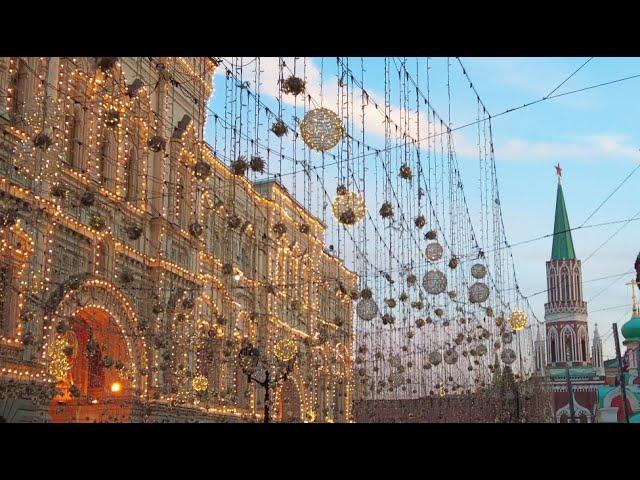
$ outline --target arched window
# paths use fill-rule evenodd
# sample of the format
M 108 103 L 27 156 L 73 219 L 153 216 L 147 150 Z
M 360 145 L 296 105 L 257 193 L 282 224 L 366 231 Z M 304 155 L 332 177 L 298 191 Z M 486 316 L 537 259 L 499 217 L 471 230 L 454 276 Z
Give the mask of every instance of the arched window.
M 85 148 L 85 132 L 84 109 L 79 103 L 75 103 L 73 109 L 73 113 L 70 117 L 69 131 L 70 137 L 68 154 L 67 159 L 67 164 L 78 170 L 83 171 L 85 170 L 84 148 Z
M 114 133 L 109 129 L 104 133 L 100 159 L 100 179 L 102 186 L 108 190 L 114 190 L 116 181 L 117 147 Z
M 136 206 L 141 202 L 140 182 L 140 168 L 137 147 L 133 146 L 129 152 L 126 170 L 127 183 L 126 188 L 126 200 Z
M 558 361 L 557 356 L 557 333 L 554 327 L 549 333 L 549 356 L 551 363 L 555 363 Z
M 576 335 L 574 330 L 569 326 L 565 326 L 562 330 L 561 336 L 562 346 L 560 354 L 560 361 L 568 361 L 569 354 L 573 362 L 578 361 L 577 355 L 576 340 Z
M 557 296 L 556 293 L 556 285 L 555 276 L 550 276 L 550 283 L 549 287 L 550 291 L 550 301 L 552 302 L 556 301 Z
M 567 269 L 562 269 L 561 274 L 561 296 L 560 300 L 565 302 L 570 299 L 569 276 Z
M 30 68 L 33 68 L 33 65 L 28 65 L 28 60 L 19 57 L 14 59 L 14 64 L 15 72 L 12 78 L 11 85 L 12 90 L 11 113 L 11 120 L 14 125 L 18 127 L 24 127 L 26 123 L 25 121 L 28 114 L 28 107 L 33 97 L 33 72 L 30 72 Z

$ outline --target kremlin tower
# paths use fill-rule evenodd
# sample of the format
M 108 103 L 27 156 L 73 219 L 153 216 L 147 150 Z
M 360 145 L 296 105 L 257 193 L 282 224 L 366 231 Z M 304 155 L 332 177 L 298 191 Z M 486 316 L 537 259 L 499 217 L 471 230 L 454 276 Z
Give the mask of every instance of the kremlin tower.
M 596 330 L 591 348 L 589 340 L 587 314 L 587 305 L 583 297 L 581 262 L 576 256 L 561 181 L 561 170 L 559 164 L 556 168 L 558 180 L 552 250 L 550 260 L 546 262 L 547 285 L 547 302 L 545 306 L 545 342 L 538 336 L 536 343 L 536 359 L 546 358 L 546 365 L 543 369 L 540 361 L 536 362 L 539 374 L 548 376 L 553 398 L 553 409 L 556 422 L 569 422 L 572 409 L 575 422 L 593 422 L 597 399 L 596 390 L 598 386 L 603 384 L 602 353 L 601 341 Z M 572 390 L 572 398 L 568 393 Z

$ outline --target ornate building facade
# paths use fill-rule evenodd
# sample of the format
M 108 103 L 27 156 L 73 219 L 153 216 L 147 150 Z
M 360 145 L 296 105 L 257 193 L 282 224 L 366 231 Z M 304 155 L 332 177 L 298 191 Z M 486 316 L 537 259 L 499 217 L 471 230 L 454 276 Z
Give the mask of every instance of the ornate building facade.
M 591 348 L 589 340 L 587 312 L 587 305 L 583 298 L 581 268 L 581 262 L 576 257 L 561 182 L 560 170 L 558 166 L 558 183 L 551 259 L 546 262 L 547 282 L 547 302 L 545 306 L 545 321 L 546 341 L 543 341 L 539 332 L 536 342 L 536 370 L 539 375 L 548 376 L 553 397 L 553 407 L 554 417 L 557 422 L 568 422 L 571 399 L 574 406 L 576 420 L 582 422 L 591 422 L 595 421 L 597 398 L 597 387 L 603 384 L 604 373 L 601 342 L 596 330 Z M 567 375 L 571 378 L 573 398 L 569 398 Z
M 0 415 L 9 421 L 260 421 L 264 389 L 248 381 L 237 360 L 240 347 L 248 341 L 258 348 L 267 365 L 275 364 L 278 346 L 295 344 L 295 362 L 289 378 L 273 385 L 271 415 L 281 421 L 351 421 L 352 318 L 357 279 L 340 260 L 324 251 L 324 225 L 304 208 L 276 181 L 252 182 L 245 176 L 232 173 L 203 139 L 207 103 L 211 95 L 216 62 L 209 57 L 61 58 L 3 57 L 0 66 Z

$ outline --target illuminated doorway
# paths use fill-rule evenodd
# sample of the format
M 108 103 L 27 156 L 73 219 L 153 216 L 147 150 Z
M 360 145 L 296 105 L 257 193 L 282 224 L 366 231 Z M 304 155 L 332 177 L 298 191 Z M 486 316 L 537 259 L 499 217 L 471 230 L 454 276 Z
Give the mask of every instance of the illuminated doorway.
M 61 393 L 52 399 L 49 410 L 53 422 L 91 423 L 96 422 L 127 422 L 130 418 L 134 373 L 125 338 L 120 329 L 110 314 L 103 309 L 92 307 L 80 310 L 68 319 L 67 329 L 57 337 L 64 340 L 64 350 L 69 366 L 66 376 L 58 382 L 57 387 Z

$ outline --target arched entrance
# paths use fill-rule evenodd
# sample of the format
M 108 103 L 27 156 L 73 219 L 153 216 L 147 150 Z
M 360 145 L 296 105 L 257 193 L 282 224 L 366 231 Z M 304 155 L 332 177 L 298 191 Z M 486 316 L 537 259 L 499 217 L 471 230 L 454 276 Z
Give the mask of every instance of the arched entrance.
M 297 388 L 293 379 L 289 378 L 283 383 L 279 398 L 279 416 L 282 423 L 296 423 L 301 422 L 302 417 L 300 399 Z
M 104 309 L 94 306 L 81 309 L 73 314 L 59 331 L 56 345 L 60 345 L 67 360 L 67 374 L 56 384 L 61 394 L 53 398 L 49 408 L 52 422 L 127 422 L 130 417 L 132 396 L 134 388 L 135 374 L 124 335 L 111 314 Z

